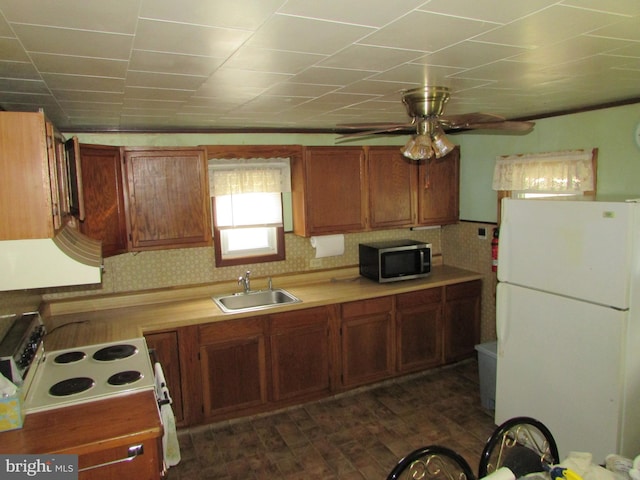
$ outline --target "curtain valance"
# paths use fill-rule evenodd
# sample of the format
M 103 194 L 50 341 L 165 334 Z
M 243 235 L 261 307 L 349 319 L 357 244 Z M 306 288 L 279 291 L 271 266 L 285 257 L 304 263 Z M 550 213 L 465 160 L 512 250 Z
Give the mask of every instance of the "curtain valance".
M 210 195 L 217 196 L 246 193 L 270 193 L 291 192 L 290 162 L 289 158 L 253 158 L 249 159 L 209 159 L 209 173 Z
M 578 150 L 502 156 L 497 157 L 493 179 L 493 190 L 520 191 L 573 192 L 593 191 L 595 186 L 592 156 L 592 151 Z

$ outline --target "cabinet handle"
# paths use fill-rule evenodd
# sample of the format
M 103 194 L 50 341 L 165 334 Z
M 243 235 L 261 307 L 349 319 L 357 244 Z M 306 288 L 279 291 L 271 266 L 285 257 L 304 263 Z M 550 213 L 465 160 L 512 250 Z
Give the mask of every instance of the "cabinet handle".
M 107 466 L 111 465 L 125 462 L 129 462 L 135 459 L 136 457 L 144 454 L 143 444 L 138 444 L 128 448 L 128 456 L 123 458 L 99 464 L 83 468 L 78 470 L 80 472 L 86 471 Z

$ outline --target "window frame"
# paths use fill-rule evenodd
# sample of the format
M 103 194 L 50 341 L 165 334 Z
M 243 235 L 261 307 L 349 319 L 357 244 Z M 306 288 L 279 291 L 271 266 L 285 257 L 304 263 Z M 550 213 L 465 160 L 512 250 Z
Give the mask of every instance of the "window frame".
M 271 158 L 288 157 L 292 163 L 302 158 L 303 147 L 299 145 L 205 145 L 207 159 L 226 158 Z M 276 227 L 277 254 L 239 257 L 226 259 L 222 258 L 221 234 L 216 222 L 215 197 L 211 197 L 211 203 L 213 240 L 216 267 L 244 265 L 251 263 L 262 263 L 286 260 L 284 225 Z
M 228 258 L 223 258 L 221 239 L 221 229 L 217 225 L 216 216 L 215 197 L 211 197 L 211 204 L 213 223 L 213 238 L 215 258 L 215 262 L 217 267 L 243 265 L 249 263 L 262 263 L 285 260 L 286 258 L 284 235 L 284 225 L 274 226 L 276 233 L 276 247 L 277 251 L 275 254 L 261 255 L 249 255 L 240 257 Z

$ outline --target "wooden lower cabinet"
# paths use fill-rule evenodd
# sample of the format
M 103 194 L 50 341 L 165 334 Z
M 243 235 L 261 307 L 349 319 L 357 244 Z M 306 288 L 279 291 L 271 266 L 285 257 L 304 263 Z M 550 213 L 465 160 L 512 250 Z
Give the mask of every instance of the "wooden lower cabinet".
M 342 386 L 353 386 L 368 383 L 391 376 L 394 372 L 395 350 L 395 332 L 393 326 L 393 296 L 371 299 L 346 303 L 341 306 L 342 319 L 341 332 Z
M 328 396 L 334 393 L 399 375 L 431 368 L 473 356 L 475 346 L 479 341 L 481 280 L 350 302 L 179 328 L 173 332 L 153 332 L 146 335 L 148 345 L 157 350 L 163 363 L 168 382 L 175 382 L 172 388 L 174 400 L 181 387 L 183 426 L 205 423 L 268 411 L 301 402 Z M 171 380 L 175 372 L 182 380 Z
M 481 281 L 477 280 L 458 284 L 445 286 L 445 302 L 444 355 L 444 362 L 448 363 L 457 361 L 475 355 L 475 346 L 480 340 L 480 315 Z
M 199 328 L 200 345 L 199 349 L 203 411 L 204 420 L 219 418 L 231 412 L 236 413 L 254 409 L 266 404 L 268 400 L 267 369 L 267 346 L 266 329 L 268 316 L 252 318 L 204 325 Z
M 308 398 L 330 393 L 331 389 L 330 367 L 331 363 L 330 354 L 330 315 L 327 307 L 319 307 L 306 310 L 302 310 L 278 314 L 271 316 L 271 330 L 270 334 L 272 393 L 274 401 Z
M 396 316 L 398 372 L 402 373 L 414 371 L 439 365 L 442 360 L 442 340 L 443 318 L 442 311 L 443 287 L 442 287 L 397 295 Z

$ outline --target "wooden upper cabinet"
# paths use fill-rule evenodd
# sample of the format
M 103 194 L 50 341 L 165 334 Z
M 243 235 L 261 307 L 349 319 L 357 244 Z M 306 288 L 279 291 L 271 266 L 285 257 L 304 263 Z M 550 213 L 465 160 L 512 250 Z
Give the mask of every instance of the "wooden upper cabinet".
M 51 238 L 54 234 L 55 228 L 60 226 L 60 211 L 55 183 L 57 178 L 55 157 L 49 163 L 49 155 L 54 153 L 53 138 L 47 137 L 44 113 L 0 112 L 0 240 Z M 47 146 L 48 139 L 52 146 L 51 153 Z
M 85 219 L 80 225 L 80 231 L 91 238 L 102 241 L 102 252 L 105 257 L 127 252 L 127 236 L 125 206 L 120 147 L 82 144 L 80 148 L 84 194 Z
M 294 233 L 305 236 L 364 231 L 366 227 L 367 193 L 365 186 L 365 155 L 362 147 L 307 147 L 302 161 L 292 161 L 292 188 L 294 227 Z
M 129 204 L 128 213 L 128 223 L 130 247 L 131 251 L 211 245 L 211 237 L 209 195 L 206 157 L 204 148 L 185 148 L 126 148 L 125 153 L 125 173 Z
M 414 225 L 417 220 L 417 199 L 414 193 L 417 180 L 417 167 L 401 154 L 399 147 L 368 147 L 367 154 L 368 188 L 369 210 L 369 227 L 374 228 L 381 228 L 402 227 Z
M 459 188 L 460 150 L 457 146 L 452 152 L 440 159 L 433 158 L 419 163 L 419 174 L 417 191 L 418 197 L 419 225 L 441 225 L 455 223 L 459 220 Z

